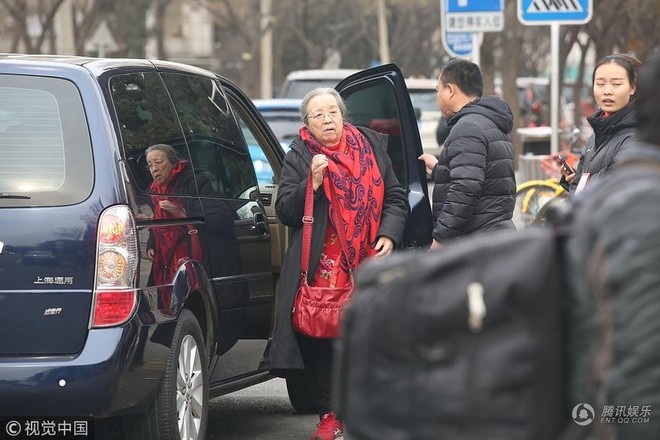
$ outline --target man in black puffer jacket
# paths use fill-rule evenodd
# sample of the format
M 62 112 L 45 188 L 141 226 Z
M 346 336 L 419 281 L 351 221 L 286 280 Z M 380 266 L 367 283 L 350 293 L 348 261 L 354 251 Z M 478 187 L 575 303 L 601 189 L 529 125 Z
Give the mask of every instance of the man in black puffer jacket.
M 444 241 L 487 229 L 515 229 L 512 219 L 515 202 L 516 184 L 512 142 L 509 135 L 513 126 L 513 115 L 507 103 L 497 96 L 482 97 L 483 89 L 483 75 L 476 64 L 464 59 L 452 59 L 444 67 L 437 84 L 439 108 L 447 120 L 450 131 L 439 159 L 426 153 L 420 156 L 435 183 L 433 194 L 433 211 L 436 222 L 433 232 L 434 241 L 430 249 L 436 249 Z

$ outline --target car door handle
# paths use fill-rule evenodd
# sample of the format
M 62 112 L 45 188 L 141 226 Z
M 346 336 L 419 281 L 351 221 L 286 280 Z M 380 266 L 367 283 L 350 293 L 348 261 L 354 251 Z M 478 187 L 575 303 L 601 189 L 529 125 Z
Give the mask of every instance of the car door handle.
M 255 213 L 253 218 L 254 220 L 254 224 L 251 228 L 259 238 L 266 239 L 270 237 L 270 230 L 268 224 L 266 220 L 266 216 L 262 213 Z

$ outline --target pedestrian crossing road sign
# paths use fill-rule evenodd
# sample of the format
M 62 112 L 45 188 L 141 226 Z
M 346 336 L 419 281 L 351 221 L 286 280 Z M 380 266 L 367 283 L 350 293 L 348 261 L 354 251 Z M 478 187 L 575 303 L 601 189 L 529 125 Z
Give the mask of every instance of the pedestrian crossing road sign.
M 518 0 L 518 16 L 521 23 L 527 25 L 570 24 L 580 24 L 587 23 L 591 18 L 593 10 L 593 0 Z

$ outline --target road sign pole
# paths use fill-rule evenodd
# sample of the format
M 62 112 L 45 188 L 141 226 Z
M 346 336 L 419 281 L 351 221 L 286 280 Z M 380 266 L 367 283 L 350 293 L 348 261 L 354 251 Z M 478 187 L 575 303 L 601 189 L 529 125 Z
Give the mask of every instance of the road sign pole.
M 550 25 L 551 31 L 551 55 L 552 59 L 551 92 L 551 125 L 552 129 L 551 140 L 551 153 L 558 153 L 559 125 L 559 49 L 560 27 L 560 23 L 553 23 Z
M 480 66 L 480 52 L 483 39 L 483 32 L 477 32 L 473 34 L 473 41 L 472 60 L 474 63 Z
M 379 46 L 379 52 L 380 60 L 381 64 L 386 64 L 390 62 L 389 36 L 386 15 L 386 9 L 385 0 L 379 0 L 377 5 L 378 9 L 378 24 Z

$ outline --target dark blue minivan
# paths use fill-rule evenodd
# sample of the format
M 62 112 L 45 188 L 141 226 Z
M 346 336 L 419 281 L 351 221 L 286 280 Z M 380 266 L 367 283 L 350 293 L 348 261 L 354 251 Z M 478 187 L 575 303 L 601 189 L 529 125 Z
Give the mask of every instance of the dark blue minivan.
M 271 378 L 259 365 L 271 332 L 273 302 L 288 233 L 278 222 L 273 209 L 284 150 L 249 98 L 230 81 L 213 73 L 186 65 L 161 61 L 0 54 L 0 354 L 0 417 L 71 416 L 117 421 L 124 439 L 205 439 L 209 399 Z M 431 216 L 423 164 L 416 159 L 422 151 L 413 111 L 399 69 L 390 64 L 358 73 L 338 86 L 348 105 L 352 121 L 390 134 L 389 152 L 399 178 L 408 191 L 412 214 L 406 230 L 406 246 L 427 246 L 431 239 Z M 272 170 L 272 179 L 257 177 L 247 138 L 258 145 Z M 299 377 L 288 382 L 292 405 L 299 410 L 310 409 Z M 160 184 L 160 172 L 169 167 L 179 174 L 179 185 Z M 153 148 L 175 159 L 170 167 L 164 156 L 152 156 Z

